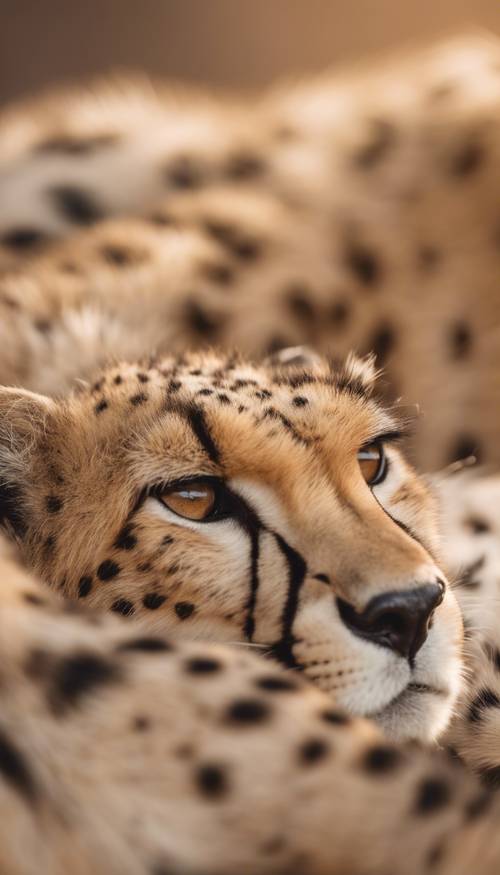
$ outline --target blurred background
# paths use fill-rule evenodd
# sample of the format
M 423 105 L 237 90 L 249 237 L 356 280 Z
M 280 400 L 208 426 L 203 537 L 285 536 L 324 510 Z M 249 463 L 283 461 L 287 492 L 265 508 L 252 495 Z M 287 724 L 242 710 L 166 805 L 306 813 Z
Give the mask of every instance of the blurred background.
M 328 65 L 439 36 L 472 26 L 486 27 L 500 35 L 500 0 L 321 0 L 0 0 L 0 99 L 2 103 L 45 86 L 70 81 L 114 68 L 142 69 L 152 74 L 216 86 L 251 89 L 265 84 L 277 77 L 320 70 Z

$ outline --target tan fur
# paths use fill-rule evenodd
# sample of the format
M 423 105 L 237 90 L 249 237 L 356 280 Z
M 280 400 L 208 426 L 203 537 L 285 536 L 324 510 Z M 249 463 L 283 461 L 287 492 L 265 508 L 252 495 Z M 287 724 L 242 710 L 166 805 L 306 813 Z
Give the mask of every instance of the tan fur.
M 444 504 L 444 546 L 438 536 L 435 499 L 396 446 L 388 442 L 389 474 L 371 491 L 361 477 L 355 454 L 371 439 L 398 428 L 402 409 L 385 410 L 373 396 L 374 361 L 351 357 L 343 368 L 301 347 L 304 341 L 339 358 L 352 349 L 374 353 L 386 369 L 384 395 L 423 404 L 412 455 L 429 469 L 478 449 L 486 460 L 498 463 L 498 351 L 497 260 L 499 48 L 481 38 L 456 43 L 379 71 L 278 90 L 247 107 L 138 86 L 64 96 L 5 113 L 0 122 L 0 381 L 25 388 L 0 390 L 1 521 L 17 542 L 30 574 L 5 555 L 0 600 L 0 870 L 7 875 L 118 873 L 141 875 L 281 872 L 468 875 L 498 872 L 498 804 L 443 758 L 403 748 L 402 741 L 435 741 L 456 712 L 447 736 L 468 765 L 497 779 L 496 632 L 466 642 L 467 666 L 462 670 L 462 626 L 450 587 L 414 664 L 351 633 L 340 616 L 339 597 L 361 612 L 373 597 L 443 579 L 442 566 L 461 574 L 454 538 L 475 553 L 475 525 L 454 519 L 454 509 L 466 507 L 470 490 L 460 479 L 460 502 Z M 206 524 L 186 523 L 162 505 L 160 484 L 204 474 L 229 486 L 236 509 L 228 519 Z M 472 565 L 457 589 L 469 631 L 492 607 L 487 599 L 472 607 L 461 594 L 484 567 Z M 274 665 L 244 651 L 250 645 L 296 670 L 283 676 Z M 101 613 L 81 612 L 47 592 L 47 585 Z M 258 718 L 237 719 L 231 710 L 249 698 Z M 209 351 L 214 343 L 255 359 L 271 352 L 267 363 Z M 263 673 L 291 689 L 270 692 L 258 686 Z M 192 659 L 217 662 L 213 674 L 188 668 Z M 371 717 L 399 747 L 358 717 Z M 201 783 L 199 768 L 219 768 Z M 127 616 L 121 621 L 101 615 L 103 609 Z M 96 224 L 72 236 L 76 225 Z
M 338 354 L 375 349 L 387 373 L 387 391 L 422 409 L 413 450 L 419 463 L 430 470 L 474 451 L 485 461 L 500 462 L 495 400 L 498 392 L 498 153 L 499 51 L 495 41 L 472 36 L 351 76 L 331 76 L 272 92 L 250 105 L 231 105 L 133 84 L 95 86 L 5 114 L 0 123 L 0 233 L 5 269 L 24 264 L 30 246 L 7 245 L 10 233 L 32 228 L 56 240 L 100 216 L 144 215 L 145 219 L 112 219 L 62 245 L 20 275 L 3 279 L 0 376 L 5 384 L 15 382 L 50 393 L 68 390 L 76 378 L 86 378 L 112 356 L 134 358 L 150 352 L 229 343 L 253 357 L 273 347 L 309 342 Z M 84 199 L 84 205 L 60 207 L 55 193 L 62 186 Z

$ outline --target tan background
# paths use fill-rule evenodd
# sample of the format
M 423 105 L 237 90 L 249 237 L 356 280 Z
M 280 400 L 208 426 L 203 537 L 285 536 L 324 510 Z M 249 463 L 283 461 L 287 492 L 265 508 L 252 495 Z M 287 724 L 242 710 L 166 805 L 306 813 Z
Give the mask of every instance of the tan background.
M 329 64 L 474 25 L 488 28 L 500 34 L 500 0 L 0 0 L 0 102 L 47 85 L 114 68 L 133 67 L 157 74 L 217 85 L 252 87 L 264 84 L 277 76 L 322 69 Z

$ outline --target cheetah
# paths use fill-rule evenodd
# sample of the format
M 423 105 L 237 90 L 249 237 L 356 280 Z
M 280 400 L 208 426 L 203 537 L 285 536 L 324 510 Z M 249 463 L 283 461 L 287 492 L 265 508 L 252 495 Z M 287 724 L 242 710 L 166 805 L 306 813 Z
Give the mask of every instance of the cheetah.
M 472 455 L 495 466 L 499 459 L 496 413 L 498 227 L 496 181 L 500 51 L 485 37 L 457 41 L 374 71 L 277 89 L 248 105 L 133 83 L 74 91 L 6 111 L 0 119 L 0 382 L 0 408 L 0 518 L 19 555 L 2 543 L 0 713 L 0 870 L 13 875 L 122 872 L 140 875 L 283 872 L 318 873 L 497 873 L 499 862 L 497 798 L 461 766 L 462 762 L 494 786 L 498 781 L 499 644 L 492 622 L 498 566 L 493 533 L 495 482 L 458 474 L 440 483 L 417 475 L 406 457 L 429 471 Z M 460 516 L 479 493 L 490 511 Z M 424 410 L 410 439 L 406 424 L 417 401 Z M 414 747 L 439 742 L 451 747 L 451 756 Z M 443 496 L 440 527 L 436 490 Z

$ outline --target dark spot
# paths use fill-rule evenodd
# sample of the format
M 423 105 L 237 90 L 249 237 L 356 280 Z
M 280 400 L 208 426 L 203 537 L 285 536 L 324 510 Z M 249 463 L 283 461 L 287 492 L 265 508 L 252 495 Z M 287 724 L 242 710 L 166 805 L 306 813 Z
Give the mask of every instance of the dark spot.
M 138 637 L 120 643 L 117 648 L 118 651 L 127 652 L 129 651 L 134 652 L 159 653 L 170 652 L 172 649 L 171 645 L 163 639 L 154 637 Z
M 133 250 L 124 245 L 114 244 L 109 243 L 100 247 L 100 254 L 106 261 L 115 266 L 120 267 L 124 267 L 139 263 L 144 260 L 145 253 L 138 250 Z
M 123 615 L 124 616 L 131 616 L 135 611 L 133 603 L 127 600 L 123 599 L 118 599 L 112 604 L 111 609 L 112 611 Z
M 49 334 L 52 329 L 52 323 L 47 319 L 36 319 L 33 323 L 35 327 L 40 333 L 45 335 Z
M 232 284 L 234 277 L 234 269 L 229 265 L 222 263 L 206 263 L 202 266 L 201 271 L 202 275 L 208 280 L 220 286 L 226 287 Z
M 114 546 L 116 549 L 131 550 L 137 545 L 137 537 L 133 534 L 133 530 L 131 525 L 126 525 L 120 532 L 117 537 L 115 541 Z
M 23 251 L 38 247 L 49 240 L 48 235 L 39 229 L 27 227 L 18 227 L 4 233 L 0 238 L 0 243 L 12 249 Z
M 151 723 L 150 719 L 146 717 L 141 715 L 142 716 L 136 716 L 133 720 L 132 727 L 133 731 L 139 732 L 143 732 L 148 731 L 151 727 Z
M 419 785 L 415 805 L 415 811 L 417 814 L 426 815 L 433 813 L 447 805 L 451 797 L 450 788 L 447 782 L 442 779 L 434 778 L 429 778 L 423 780 Z
M 266 355 L 272 355 L 290 346 L 291 345 L 287 338 L 282 335 L 273 335 L 269 340 L 266 346 Z
M 279 853 L 285 850 L 286 846 L 286 841 L 284 837 L 278 835 L 265 842 L 258 848 L 259 852 L 265 855 L 271 855 Z
M 196 299 L 192 299 L 186 303 L 185 310 L 185 319 L 192 331 L 201 336 L 207 338 L 214 338 L 219 332 L 221 325 L 221 321 L 207 312 Z
M 270 714 L 270 708 L 266 703 L 257 699 L 239 699 L 232 703 L 228 708 L 225 715 L 226 721 L 232 724 L 239 725 L 253 725 L 261 723 L 269 718 Z
M 255 681 L 256 686 L 260 689 L 271 692 L 289 692 L 296 691 L 298 687 L 297 683 L 293 680 L 284 676 L 274 675 L 271 675 L 258 678 Z
M 492 708 L 500 708 L 500 699 L 494 691 L 488 688 L 483 688 L 473 700 L 470 705 L 468 711 L 468 719 L 472 722 L 478 722 L 485 716 L 484 712 Z
M 312 301 L 312 293 L 310 289 L 303 284 L 296 284 L 288 288 L 285 293 L 285 298 L 287 306 L 289 310 L 295 318 L 302 322 L 310 323 L 315 321 L 316 315 L 316 311 Z
M 63 185 L 52 188 L 48 193 L 51 199 L 64 219 L 74 224 L 83 226 L 92 224 L 103 218 L 104 213 L 101 207 L 96 200 L 94 195 L 72 186 Z
M 138 406 L 144 403 L 148 400 L 148 396 L 145 392 L 140 392 L 130 397 L 130 403 L 134 406 Z
M 107 409 L 109 405 L 108 404 L 107 400 L 103 399 L 102 399 L 95 405 L 94 410 L 97 415 Z
M 43 607 L 48 603 L 36 593 L 27 592 L 23 594 L 24 601 L 27 603 L 37 607 Z
M 194 754 L 194 749 L 192 745 L 185 743 L 187 744 L 182 744 L 175 748 L 173 752 L 176 757 L 180 759 L 190 759 Z
M 72 275 L 79 275 L 81 272 L 81 266 L 69 260 L 58 262 L 57 267 L 62 273 Z
M 354 165 L 363 170 L 369 170 L 381 162 L 381 161 L 394 146 L 397 140 L 397 131 L 393 124 L 383 119 L 372 119 L 368 120 L 369 132 L 366 142 L 353 154 L 352 159 Z
M 351 719 L 348 715 L 341 711 L 334 709 L 328 709 L 320 712 L 320 718 L 326 722 L 333 725 L 342 726 L 350 725 Z
M 471 139 L 452 155 L 449 161 L 449 171 L 451 175 L 457 178 L 465 178 L 476 172 L 484 162 L 486 155 L 485 147 L 480 143 Z
M 328 575 L 323 573 L 319 573 L 314 575 L 313 574 L 313 579 L 317 580 L 328 585 L 331 583 L 330 579 Z
M 102 581 L 106 581 L 112 579 L 120 573 L 120 566 L 112 560 L 108 559 L 102 562 L 99 566 L 97 570 L 97 577 Z
M 328 755 L 330 748 L 326 741 L 319 739 L 309 739 L 300 746 L 298 751 L 299 761 L 305 765 L 312 765 L 324 759 Z
M 206 763 L 199 766 L 195 773 L 195 782 L 202 795 L 211 799 L 219 799 L 225 795 L 228 790 L 228 783 L 225 771 L 220 765 Z
M 350 303 L 340 300 L 332 304 L 326 315 L 329 324 L 337 330 L 339 330 L 345 327 L 348 321 L 351 311 Z
M 84 576 L 80 578 L 78 586 L 78 598 L 85 598 L 90 592 L 92 588 L 92 577 L 88 576 Z
M 63 505 L 62 501 L 58 496 L 50 495 L 45 498 L 45 503 L 47 511 L 52 514 L 57 513 L 62 509 Z
M 243 261 L 252 261 L 257 259 L 262 253 L 262 243 L 255 238 L 245 235 L 242 231 L 228 223 L 213 219 L 205 219 L 204 226 L 206 231 L 233 255 Z
M 472 345 L 472 333 L 470 328 L 465 322 L 459 321 L 452 325 L 449 331 L 449 344 L 452 359 L 457 360 L 463 359 L 470 354 Z
M 241 151 L 230 155 L 223 170 L 224 175 L 235 181 L 245 181 L 252 180 L 262 175 L 265 170 L 265 164 L 262 158 L 256 154 L 249 151 Z
M 483 518 L 476 516 L 472 516 L 464 520 L 464 526 L 468 528 L 476 535 L 488 533 L 492 530 L 487 520 Z
M 432 868 L 440 863 L 443 859 L 445 851 L 445 845 L 443 841 L 439 841 L 428 852 L 426 861 L 428 868 Z
M 365 751 L 362 762 L 363 769 L 370 773 L 377 774 L 385 773 L 393 771 L 401 762 L 401 754 L 396 748 L 389 745 L 379 744 L 371 747 Z
M 202 167 L 192 157 L 186 156 L 179 156 L 170 161 L 165 171 L 165 178 L 167 182 L 172 188 L 179 189 L 194 189 L 199 188 L 203 180 Z
M 18 793 L 27 800 L 32 803 L 36 800 L 38 793 L 34 778 L 23 755 L 3 729 L 0 729 L 0 774 L 5 781 Z
M 448 460 L 450 464 L 457 461 L 461 461 L 473 456 L 478 463 L 481 459 L 481 453 L 479 441 L 471 435 L 467 434 L 461 434 L 454 441 Z
M 372 249 L 360 243 L 351 243 L 346 252 L 345 258 L 347 266 L 354 275 L 356 279 L 366 287 L 374 287 L 379 281 L 382 273 L 381 266 L 378 258 Z
M 196 393 L 197 395 L 207 397 L 213 394 L 213 390 L 211 389 L 206 388 L 200 390 Z
M 396 338 L 394 330 L 388 323 L 382 323 L 375 331 L 371 339 L 368 344 L 368 349 L 375 353 L 378 367 L 384 364 L 394 349 Z
M 169 535 L 165 535 L 162 539 L 160 546 L 164 547 L 168 546 L 175 542 L 173 537 Z
M 156 610 L 162 606 L 166 600 L 166 596 L 156 593 L 150 593 L 145 595 L 142 601 L 144 607 L 150 610 Z
M 480 817 L 488 811 L 494 798 L 492 793 L 488 788 L 479 793 L 472 799 L 466 803 L 464 812 L 466 820 L 469 822 L 475 820 Z
M 157 211 L 148 216 L 148 220 L 158 227 L 174 228 L 178 226 L 178 220 L 174 216 L 163 211 Z
M 434 270 L 439 263 L 442 257 L 438 249 L 430 244 L 423 244 L 417 251 L 417 265 L 420 270 L 425 273 L 429 273 Z
M 218 401 L 224 405 L 228 405 L 232 403 L 228 395 L 224 393 L 218 393 L 217 396 Z
M 121 675 L 115 666 L 98 655 L 90 653 L 77 653 L 72 656 L 61 660 L 53 674 L 49 698 L 52 709 L 56 713 L 63 714 L 68 708 L 77 706 L 84 696 L 102 687 L 120 679 Z
M 122 384 L 123 380 L 124 379 L 120 376 L 122 375 L 116 375 L 113 381 L 115 385 L 119 385 Z
M 176 613 L 180 620 L 186 620 L 193 614 L 195 609 L 194 605 L 189 602 L 177 602 L 174 606 L 175 613 Z
M 219 660 L 207 657 L 195 657 L 188 659 L 185 663 L 185 667 L 186 671 L 192 674 L 214 674 L 221 670 L 222 666 Z
M 48 557 L 52 552 L 56 544 L 56 540 L 54 535 L 48 535 L 43 544 L 45 557 Z

